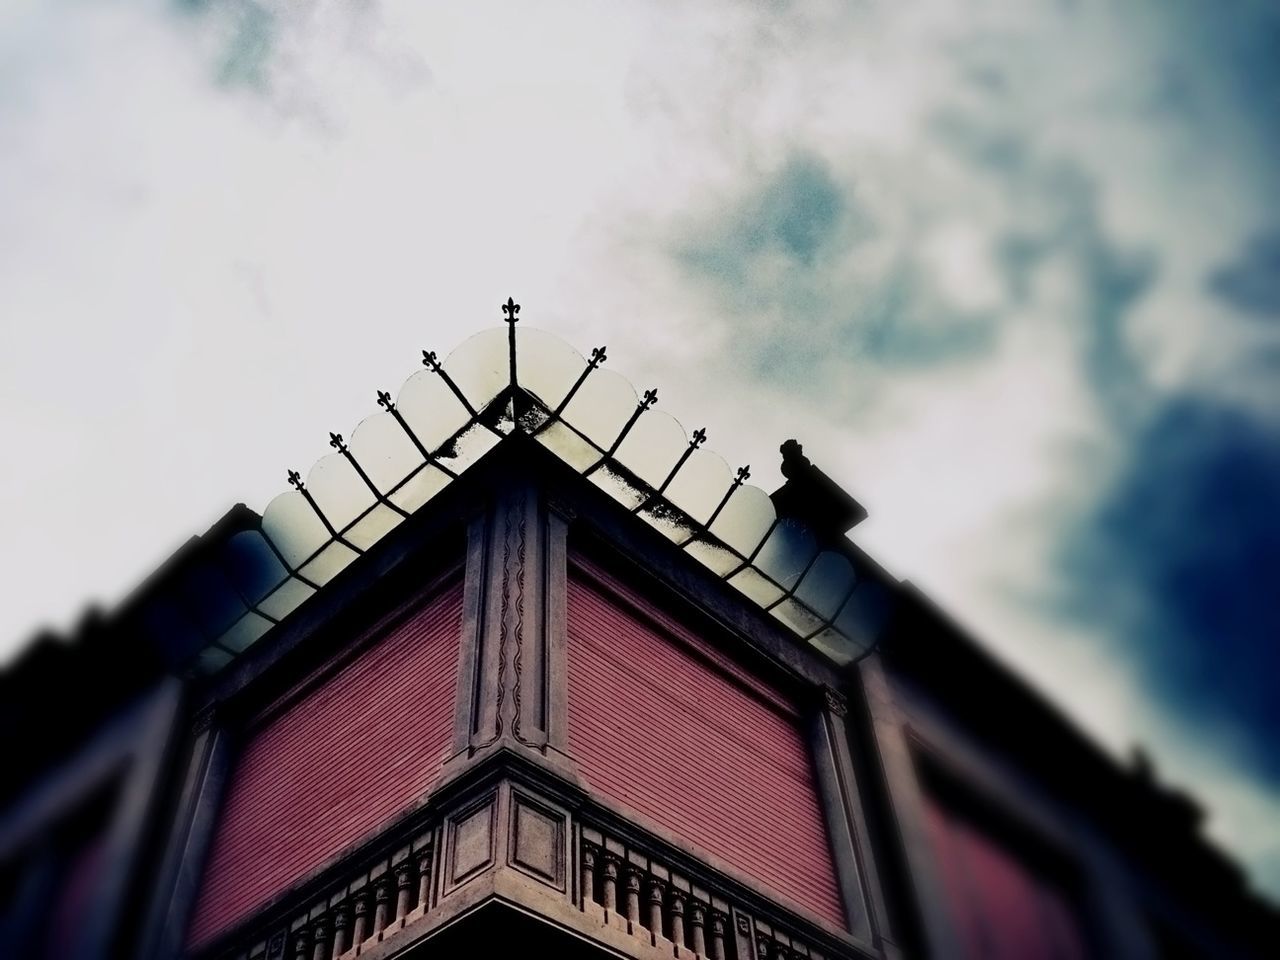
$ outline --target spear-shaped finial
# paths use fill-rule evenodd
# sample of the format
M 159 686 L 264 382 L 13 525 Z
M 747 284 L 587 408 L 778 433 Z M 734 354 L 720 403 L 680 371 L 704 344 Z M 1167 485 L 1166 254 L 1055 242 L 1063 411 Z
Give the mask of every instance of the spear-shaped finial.
M 377 403 L 390 413 L 394 408 L 394 404 L 388 391 L 379 390 L 377 393 Z
M 330 431 L 329 437 L 330 437 L 329 445 L 341 452 L 346 452 L 346 445 L 341 435 Z
M 650 388 L 644 392 L 641 404 L 642 408 L 646 409 L 656 404 L 658 394 L 656 388 Z
M 517 351 L 515 327 L 521 307 L 515 302 L 513 298 L 509 297 L 507 302 L 502 305 L 505 321 L 508 325 L 509 365 L 509 375 L 510 385 L 514 396 L 518 386 L 517 367 Z
M 590 366 L 594 368 L 605 362 L 607 358 L 606 350 L 606 346 L 603 345 L 599 347 L 592 348 L 590 355 Z
M 693 432 L 690 443 L 690 446 L 695 449 L 699 447 L 705 442 L 707 434 L 705 428 L 700 427 Z
M 520 304 L 516 303 L 513 298 L 509 297 L 508 301 L 501 306 L 504 316 L 505 322 L 512 324 L 518 322 L 518 315 L 521 308 Z
M 304 485 L 298 471 L 290 469 L 288 472 L 288 483 L 300 492 L 304 489 Z
M 423 363 L 429 370 L 434 371 L 439 370 L 439 364 L 437 356 L 434 351 L 423 350 Z

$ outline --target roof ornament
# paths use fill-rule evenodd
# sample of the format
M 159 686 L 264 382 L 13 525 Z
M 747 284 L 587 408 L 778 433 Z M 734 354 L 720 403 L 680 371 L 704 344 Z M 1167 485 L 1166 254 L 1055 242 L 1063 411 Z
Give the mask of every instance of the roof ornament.
M 633 512 L 638 513 L 654 502 L 660 499 L 685 464 L 692 455 L 705 441 L 707 436 L 705 427 L 700 427 L 693 432 L 685 449 L 656 491 L 635 508 Z
M 508 325 L 509 365 L 510 369 L 510 385 L 514 393 L 518 385 L 517 372 L 517 357 L 515 327 L 521 307 L 510 296 L 507 302 L 501 306 L 504 316 L 504 320 Z
M 342 435 L 334 432 L 330 432 L 330 445 L 342 454 L 378 502 L 383 504 L 404 518 L 410 516 L 407 512 L 386 498 L 371 479 L 350 450 Z
M 704 526 L 709 529 L 722 511 L 738 488 L 750 477 L 750 470 L 749 465 L 742 465 L 736 472 L 735 477 L 725 494 L 706 522 Z
M 437 355 L 434 351 L 422 350 L 423 364 L 427 369 L 439 375 L 473 418 L 479 415 L 477 411 L 466 396 L 459 388 L 439 361 Z
M 439 469 L 452 479 L 456 479 L 457 473 L 440 463 L 438 459 L 421 441 L 403 417 L 387 391 L 377 390 L 377 404 L 392 416 L 426 462 Z M 388 502 L 388 505 L 401 512 L 399 508 Z
M 607 358 L 606 346 L 602 345 L 598 347 L 592 348 L 588 364 L 568 391 L 552 413 L 552 419 L 558 419 L 591 372 L 604 363 Z
M 301 493 L 304 489 L 304 484 L 298 471 L 290 469 L 288 472 L 288 483 Z

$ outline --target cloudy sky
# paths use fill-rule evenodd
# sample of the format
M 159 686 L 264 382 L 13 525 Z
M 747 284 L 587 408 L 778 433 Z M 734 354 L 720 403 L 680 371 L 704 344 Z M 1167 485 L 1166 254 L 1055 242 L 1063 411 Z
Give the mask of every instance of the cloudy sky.
M 441 351 L 500 321 L 499 302 L 515 295 L 524 319 L 585 348 L 607 342 L 611 366 L 660 392 L 663 408 L 710 432 L 709 445 L 772 486 L 781 440 L 793 436 L 872 511 L 854 539 L 938 598 L 1118 756 L 1145 743 L 1164 782 L 1190 789 L 1210 805 L 1212 834 L 1248 863 L 1257 885 L 1280 896 L 1280 651 L 1280 385 L 1280 8 L 1260 0 L 991 0 L 984 2 L 422 4 L 413 0 L 8 0 L 0 6 L 0 432 L 3 436 L 0 659 L 10 658 L 39 625 L 68 629 L 89 600 L 112 604 L 173 549 L 239 499 L 261 510 L 293 467 L 304 468 L 414 369 L 424 346 Z

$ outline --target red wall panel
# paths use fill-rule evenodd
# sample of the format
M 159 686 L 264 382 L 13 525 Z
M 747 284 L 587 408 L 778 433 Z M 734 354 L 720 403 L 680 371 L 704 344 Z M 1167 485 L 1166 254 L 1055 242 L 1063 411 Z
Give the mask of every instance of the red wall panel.
M 700 850 L 715 855 L 792 903 L 844 928 L 845 924 L 833 863 L 806 742 L 796 710 L 775 691 L 758 682 L 664 615 L 646 606 L 643 618 L 627 608 L 644 602 L 613 582 L 607 591 L 576 574 L 570 578 L 568 604 L 569 734 L 571 752 L 585 778 L 598 792 L 643 814 Z M 627 603 L 619 603 L 613 594 L 625 595 Z
M 451 745 L 461 614 L 461 585 L 456 585 L 405 620 L 254 732 L 242 751 L 229 783 L 189 937 L 194 946 L 205 942 L 422 797 L 436 777 Z
M 965 957 L 971 960 L 1086 960 L 1085 935 L 1075 910 L 1064 890 L 1010 849 L 932 796 L 926 798 L 927 829 Z

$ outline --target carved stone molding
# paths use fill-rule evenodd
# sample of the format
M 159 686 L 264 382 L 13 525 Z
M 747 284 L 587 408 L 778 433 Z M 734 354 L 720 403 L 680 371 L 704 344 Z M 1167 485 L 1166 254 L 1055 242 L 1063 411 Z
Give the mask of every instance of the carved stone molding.
M 847 716 L 848 710 L 848 705 L 847 698 L 839 692 L 829 687 L 824 687 L 822 691 L 824 704 L 825 708 L 830 712 L 838 716 L 843 717 Z

